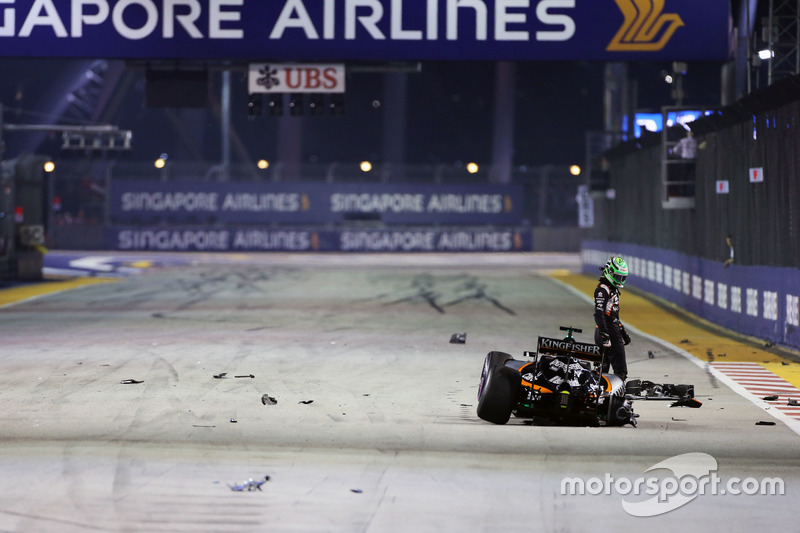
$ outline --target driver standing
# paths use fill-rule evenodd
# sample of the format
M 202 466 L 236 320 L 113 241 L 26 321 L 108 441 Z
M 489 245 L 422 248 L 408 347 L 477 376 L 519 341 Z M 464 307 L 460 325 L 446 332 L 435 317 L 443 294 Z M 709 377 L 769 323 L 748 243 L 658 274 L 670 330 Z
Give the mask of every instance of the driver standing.
M 627 368 L 625 346 L 632 342 L 619 318 L 619 297 L 629 272 L 628 266 L 623 258 L 615 256 L 610 258 L 605 266 L 601 268 L 603 274 L 594 292 L 594 302 L 595 306 L 594 315 L 596 325 L 595 336 L 595 343 L 606 351 L 607 358 L 602 371 L 606 373 L 609 369 L 609 365 L 613 367 L 614 373 L 624 381 L 627 377 Z

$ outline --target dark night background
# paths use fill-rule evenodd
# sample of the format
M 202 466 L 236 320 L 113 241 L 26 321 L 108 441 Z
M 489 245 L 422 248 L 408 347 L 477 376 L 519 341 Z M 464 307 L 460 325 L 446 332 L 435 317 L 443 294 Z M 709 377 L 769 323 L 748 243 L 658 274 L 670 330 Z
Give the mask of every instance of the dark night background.
M 495 68 L 494 61 L 423 62 L 421 71 L 408 74 L 408 90 L 406 163 L 413 165 L 474 161 L 488 165 L 491 158 Z M 581 163 L 584 158 L 586 132 L 603 130 L 603 63 L 591 62 L 520 62 L 516 64 L 514 165 L 532 165 Z M 291 117 L 302 122 L 302 162 L 325 164 L 335 161 L 352 162 L 368 159 L 381 162 L 383 107 L 375 105 L 383 98 L 383 73 L 348 73 L 344 115 Z M 6 123 L 38 123 L 87 124 L 91 113 L 82 111 L 78 104 L 69 105 L 62 116 L 52 111 L 63 106 L 71 85 L 86 72 L 89 60 L 0 59 L 0 102 L 4 103 Z M 134 131 L 134 149 L 124 158 L 150 162 L 164 151 L 177 161 L 196 158 L 174 132 L 165 109 L 145 107 L 145 71 L 138 68 L 120 106 L 104 121 Z M 278 118 L 265 112 L 253 120 L 247 120 L 247 73 L 241 69 L 232 74 L 232 124 L 252 159 L 277 159 Z M 660 72 L 671 69 L 668 63 L 630 63 L 630 77 L 638 83 L 638 109 L 658 110 L 661 106 L 675 104 Z M 691 63 L 684 82 L 687 105 L 718 105 L 720 101 L 720 64 Z M 220 159 L 219 123 L 212 113 L 174 109 L 170 111 L 192 119 L 205 162 L 214 162 Z M 32 145 L 39 141 L 21 133 L 6 134 L 7 150 L 4 158 L 12 158 L 22 151 L 39 151 L 58 158 L 61 140 L 54 135 L 39 146 Z M 219 100 L 220 73 L 210 72 L 211 101 Z M 241 161 L 241 154 L 232 151 L 233 162 Z

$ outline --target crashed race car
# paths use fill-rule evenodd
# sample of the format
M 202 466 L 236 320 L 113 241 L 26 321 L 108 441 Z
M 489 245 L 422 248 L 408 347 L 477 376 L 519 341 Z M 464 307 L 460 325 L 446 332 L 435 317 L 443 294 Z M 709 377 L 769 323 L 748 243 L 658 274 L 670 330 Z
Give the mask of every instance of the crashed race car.
M 524 352 L 525 359 L 519 360 L 504 352 L 492 351 L 485 358 L 479 386 L 477 414 L 481 419 L 496 424 L 506 424 L 512 416 L 531 419 L 537 425 L 550 424 L 604 426 L 637 425 L 631 401 L 625 397 L 625 383 L 618 376 L 601 372 L 605 356 L 598 345 L 575 341 L 573 333 L 583 331 L 573 327 L 560 327 L 568 335 L 562 339 L 539 336 L 536 352 Z

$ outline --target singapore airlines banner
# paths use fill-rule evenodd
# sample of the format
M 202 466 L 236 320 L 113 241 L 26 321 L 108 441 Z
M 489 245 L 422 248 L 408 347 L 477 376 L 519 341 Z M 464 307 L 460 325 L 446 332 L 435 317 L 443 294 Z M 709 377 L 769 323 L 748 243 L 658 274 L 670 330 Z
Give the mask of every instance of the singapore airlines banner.
M 152 227 L 147 228 L 111 227 L 106 229 L 106 248 L 124 251 L 227 252 L 389 252 L 508 252 L 533 250 L 531 233 L 528 228 L 437 228 L 431 227 L 366 229 L 350 228 L 329 229 L 244 227 L 216 228 L 174 228 Z
M 334 224 L 351 221 L 378 221 L 391 224 L 518 225 L 522 218 L 522 187 L 507 185 L 360 184 L 231 182 L 116 180 L 110 186 L 110 211 L 113 224 L 153 225 L 158 224 Z
M 398 252 L 489 252 L 530 251 L 532 247 L 530 230 L 522 228 L 522 187 L 506 185 L 480 185 L 279 183 L 238 182 L 114 180 L 110 186 L 109 203 L 112 224 L 106 231 L 106 246 L 112 249 L 145 251 L 277 251 Z
M 255 61 L 280 61 L 493 60 L 726 60 L 729 56 L 730 0 L 0 0 L 0 56 L 29 57 L 95 57 L 157 59 L 221 59 Z

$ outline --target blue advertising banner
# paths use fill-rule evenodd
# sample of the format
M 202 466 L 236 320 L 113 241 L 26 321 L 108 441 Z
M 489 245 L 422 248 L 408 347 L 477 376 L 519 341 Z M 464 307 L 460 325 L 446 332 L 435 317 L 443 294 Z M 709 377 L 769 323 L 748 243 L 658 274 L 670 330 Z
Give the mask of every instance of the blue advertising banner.
M 154 59 L 219 59 L 260 61 L 515 60 L 708 60 L 723 61 L 729 58 L 730 0 L 196 0 L 1 0 L 0 5 L 0 57 L 98 57 Z
M 700 317 L 737 332 L 800 348 L 800 269 L 732 265 L 725 267 L 722 263 L 684 255 L 676 252 L 646 246 L 585 240 L 582 244 L 583 273 L 600 276 L 599 268 L 612 254 L 625 257 L 631 272 L 626 286 L 636 287 L 665 299 Z
M 522 220 L 522 187 L 507 185 L 463 185 L 379 184 L 278 183 L 183 181 L 113 180 L 110 189 L 110 212 L 113 223 L 142 225 L 163 224 L 263 224 L 267 223 L 296 224 L 338 223 L 350 220 L 371 220 L 394 224 L 422 224 L 517 225 Z
M 157 227 L 137 228 L 114 227 L 106 229 L 106 245 L 108 249 L 124 251 L 146 251 L 263 252 L 268 251 L 287 252 L 504 252 L 532 250 L 531 231 L 524 229 L 446 229 L 438 228 L 366 230 L 352 229 L 311 230 L 307 229 L 250 227 L 213 229 L 205 228 L 161 228 Z

